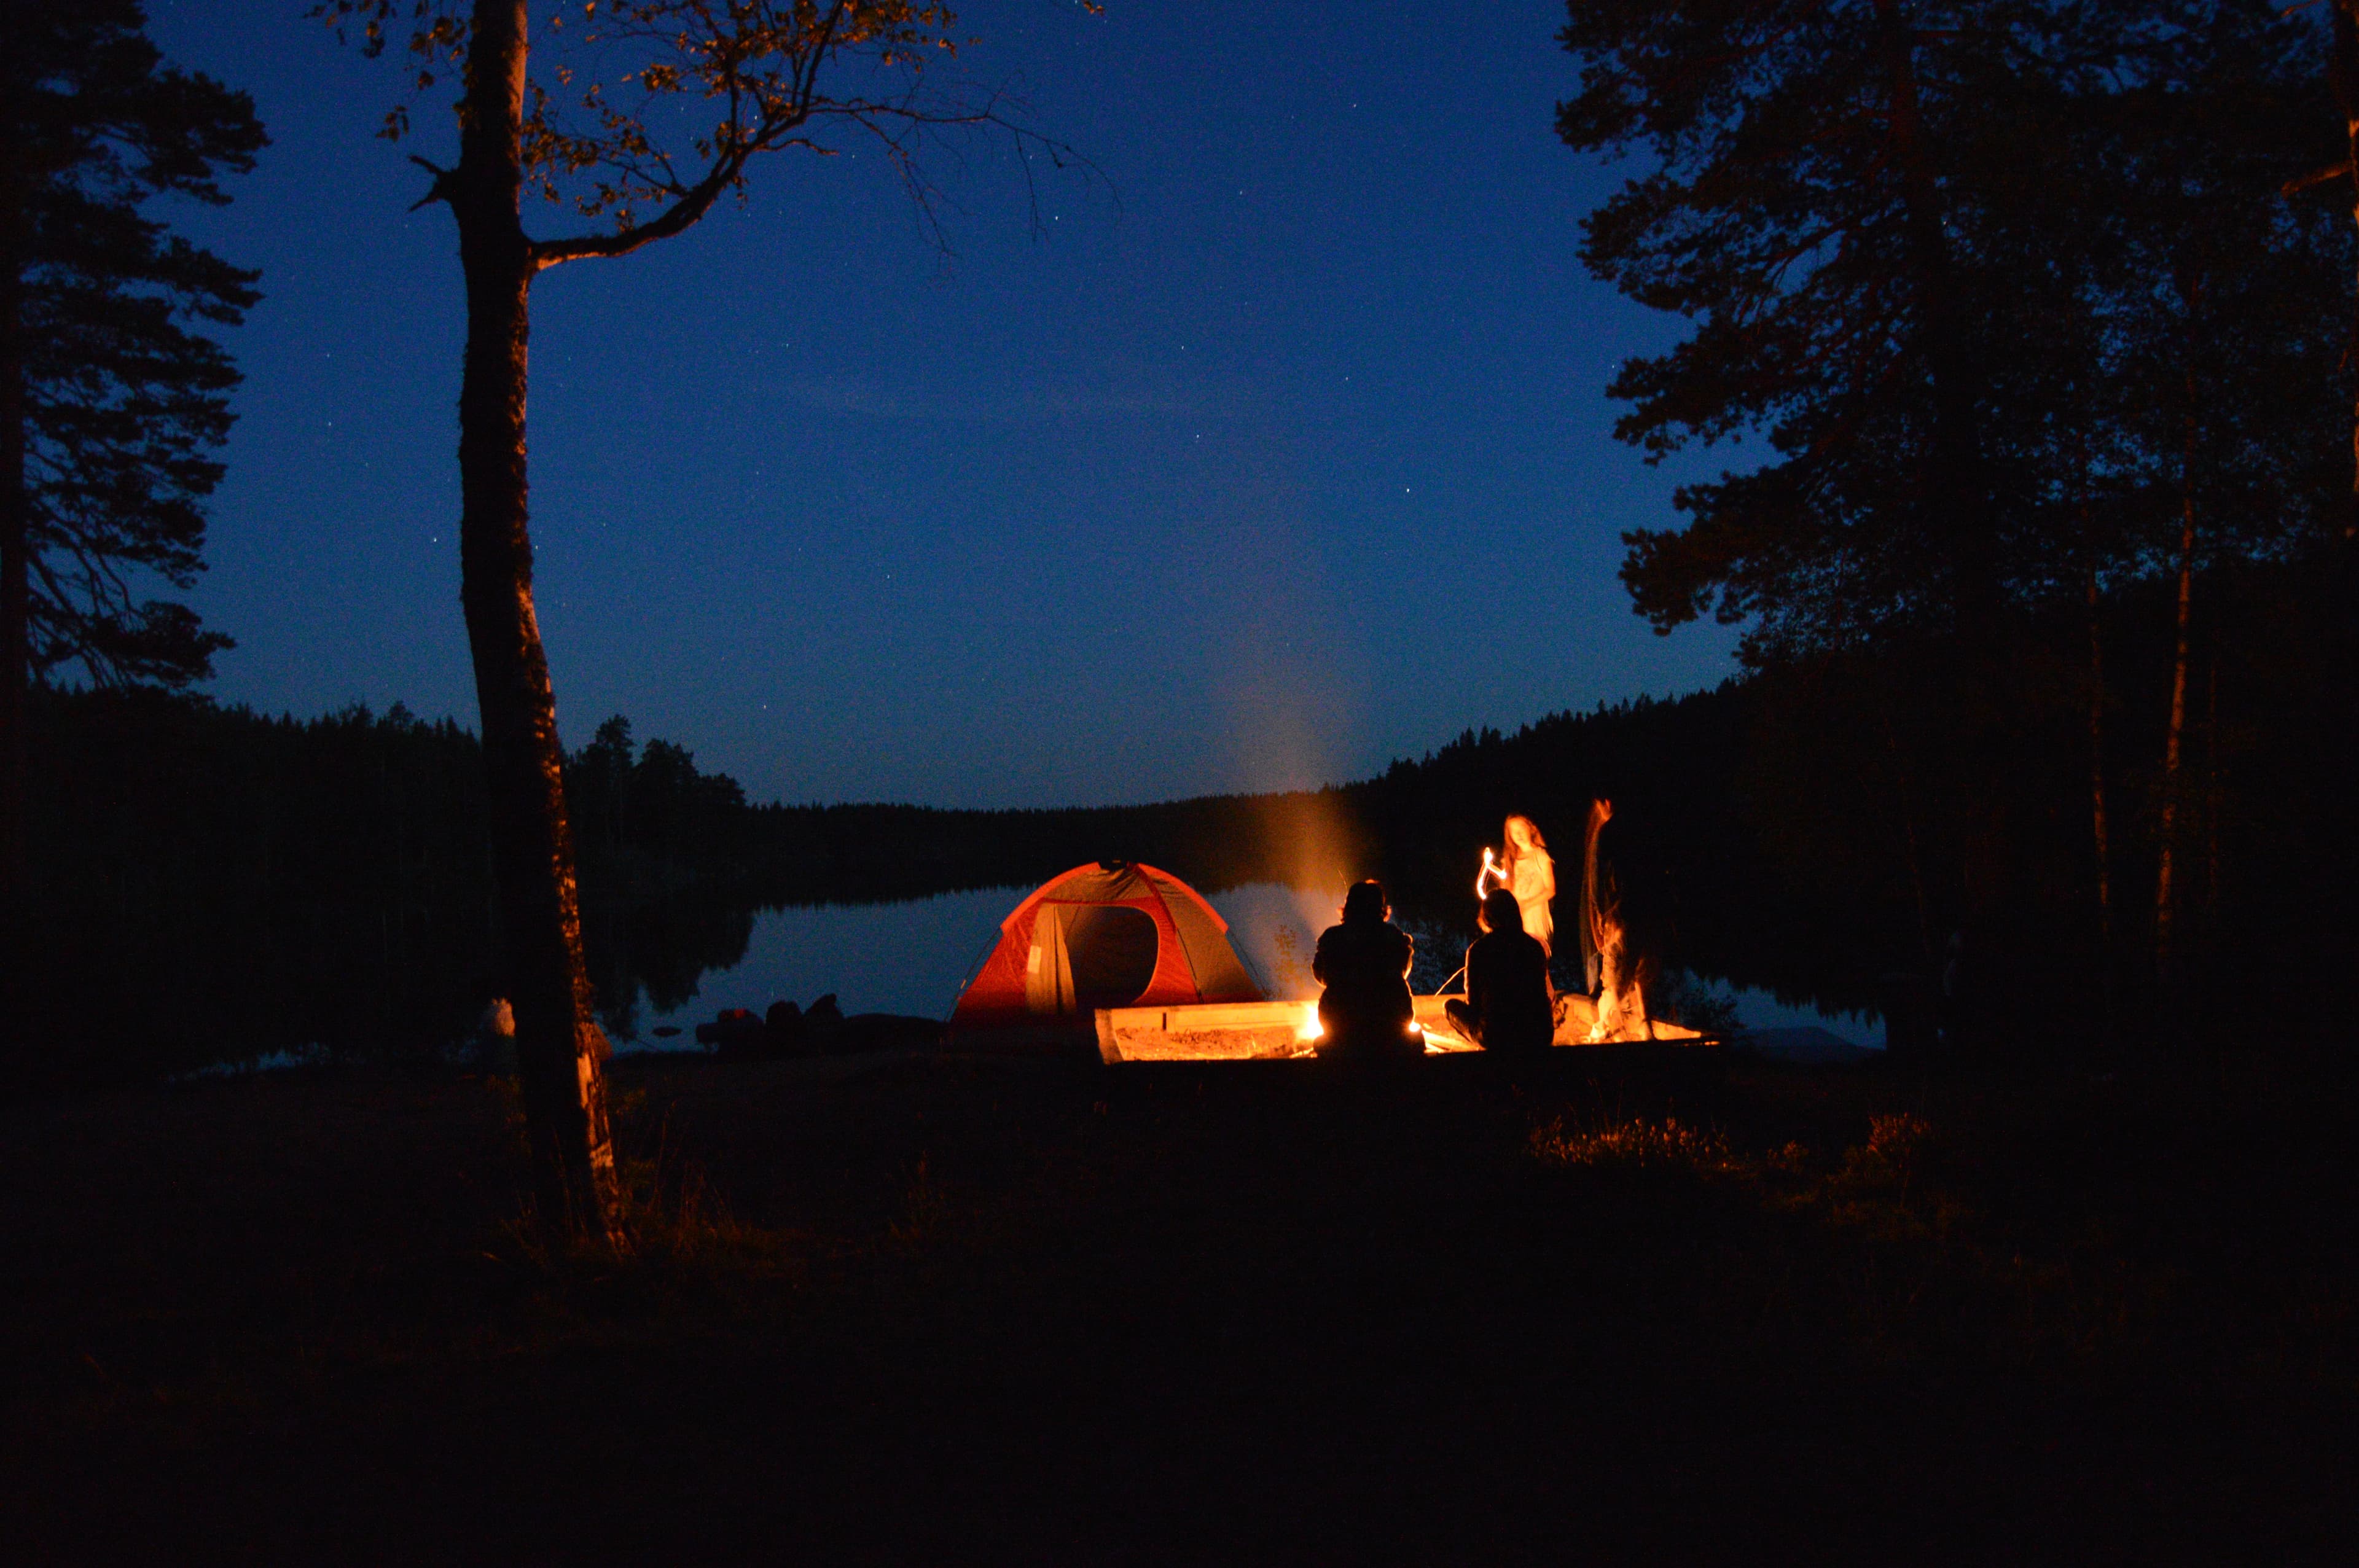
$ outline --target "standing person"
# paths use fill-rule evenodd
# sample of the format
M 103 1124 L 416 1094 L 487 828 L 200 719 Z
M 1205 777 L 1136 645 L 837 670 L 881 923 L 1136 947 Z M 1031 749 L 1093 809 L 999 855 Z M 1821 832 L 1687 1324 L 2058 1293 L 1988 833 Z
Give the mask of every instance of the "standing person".
M 1422 1054 L 1423 1040 L 1414 1030 L 1414 1009 L 1407 977 L 1414 956 L 1414 940 L 1390 923 L 1390 911 L 1382 885 L 1372 878 L 1351 886 L 1341 910 L 1341 924 L 1328 928 L 1318 940 L 1312 971 L 1324 989 L 1318 1011 L 1324 1031 L 1319 1054 L 1349 1059 L 1377 1060 Z
M 1503 887 L 1486 894 L 1478 919 L 1484 935 L 1468 948 L 1465 969 L 1467 996 L 1445 1002 L 1445 1011 L 1459 1032 L 1493 1053 L 1519 1053 L 1547 1049 L 1552 1043 L 1554 1021 L 1548 975 L 1548 955 L 1541 944 L 1522 928 L 1520 907 L 1513 891 Z
M 1652 974 L 1651 952 L 1634 934 L 1637 912 L 1630 896 L 1633 868 L 1626 863 L 1621 832 L 1609 828 L 1614 819 L 1613 801 L 1602 797 L 1593 801 L 1586 830 L 1581 936 L 1586 984 L 1595 998 L 1595 1020 L 1589 1039 L 1653 1038 L 1645 993 Z
M 1506 847 L 1501 865 L 1501 885 L 1514 895 L 1520 914 L 1522 932 L 1538 942 L 1545 954 L 1552 954 L 1553 921 L 1551 903 L 1557 889 L 1552 859 L 1537 825 L 1527 816 L 1516 815 L 1506 817 L 1503 831 Z

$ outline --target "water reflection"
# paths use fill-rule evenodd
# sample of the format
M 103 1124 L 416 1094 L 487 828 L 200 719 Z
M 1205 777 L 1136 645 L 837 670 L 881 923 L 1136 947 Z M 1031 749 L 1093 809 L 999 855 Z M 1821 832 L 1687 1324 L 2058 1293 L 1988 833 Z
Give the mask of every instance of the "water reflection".
M 1754 1031 L 1788 1031 L 1821 1030 L 1844 1044 L 1881 1050 L 1885 1044 L 1883 1019 L 1876 1012 L 1826 1011 L 1810 1003 L 1787 1001 L 1769 990 L 1732 985 L 1723 980 L 1706 978 L 1704 982 L 1732 1003 L 1740 1025 Z
M 654 1039 L 653 1028 L 667 1025 L 682 1028 L 734 1006 L 762 1011 L 774 1000 L 791 1000 L 805 1007 L 821 995 L 833 993 L 845 1012 L 885 1012 L 943 1019 L 996 938 L 1000 924 L 1032 890 L 1007 886 L 887 903 L 799 905 L 753 912 L 739 952 L 685 980 L 669 974 L 662 990 L 645 983 L 627 1008 L 609 1008 L 610 1031 L 622 1039 Z M 1306 997 L 1317 993 L 1307 964 L 1316 929 L 1333 919 L 1330 900 L 1277 884 L 1257 883 L 1207 895 L 1230 927 L 1232 943 L 1256 979 L 1274 996 Z
M 790 1000 L 806 1008 L 821 995 L 834 993 L 842 1011 L 946 1018 L 961 988 L 988 952 L 1003 919 L 1031 890 L 998 887 L 888 903 L 798 905 L 755 912 L 741 957 L 734 964 L 709 969 L 681 994 L 649 1000 L 636 1034 L 646 1035 L 663 1023 L 681 1027 L 734 1006 L 763 1012 L 773 1000 Z

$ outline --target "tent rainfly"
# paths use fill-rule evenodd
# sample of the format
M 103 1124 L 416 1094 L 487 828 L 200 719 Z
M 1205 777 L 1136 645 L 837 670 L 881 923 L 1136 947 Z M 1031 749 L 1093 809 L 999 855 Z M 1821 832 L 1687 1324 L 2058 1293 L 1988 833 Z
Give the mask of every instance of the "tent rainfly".
M 1002 922 L 999 940 L 961 996 L 949 1022 L 952 1044 L 983 1048 L 1051 1047 L 1090 1040 L 1096 1009 L 1261 1000 L 1264 995 L 1229 945 L 1226 924 L 1202 897 L 1178 878 L 1149 865 L 1108 861 L 1077 867 L 1058 876 L 1029 895 Z

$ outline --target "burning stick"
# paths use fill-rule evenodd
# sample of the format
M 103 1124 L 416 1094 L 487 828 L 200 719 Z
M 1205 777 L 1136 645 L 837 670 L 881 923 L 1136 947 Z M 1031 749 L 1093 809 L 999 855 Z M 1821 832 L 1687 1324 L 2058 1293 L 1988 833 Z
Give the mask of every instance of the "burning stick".
M 1484 851 L 1483 864 L 1474 885 L 1475 897 L 1479 903 L 1487 895 L 1489 880 L 1496 876 L 1499 886 L 1506 886 L 1507 879 L 1504 871 L 1496 865 L 1493 849 L 1486 847 Z

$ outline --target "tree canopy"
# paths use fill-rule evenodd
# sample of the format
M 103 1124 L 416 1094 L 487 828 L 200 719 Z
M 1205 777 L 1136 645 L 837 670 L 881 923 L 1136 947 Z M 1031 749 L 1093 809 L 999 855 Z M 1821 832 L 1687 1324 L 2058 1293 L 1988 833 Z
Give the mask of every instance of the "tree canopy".
M 1580 92 L 1559 108 L 1558 131 L 1574 147 L 1639 160 L 1639 170 L 1587 221 L 1583 260 L 1636 300 L 1693 319 L 1695 330 L 1666 354 L 1629 361 L 1610 389 L 1632 406 L 1618 431 L 1657 461 L 1690 444 L 1766 439 L 1768 460 L 1680 489 L 1685 528 L 1633 531 L 1623 575 L 1639 612 L 1663 632 L 1706 612 L 1749 626 L 1743 652 L 1755 665 L 1906 632 L 1986 630 L 1998 613 L 2051 592 L 2078 537 L 2059 528 L 2093 485 L 2152 500 L 2152 476 L 2176 468 L 2186 415 L 2185 375 L 2158 369 L 2156 352 L 2193 353 L 2182 318 L 2195 311 L 2216 376 L 2234 378 L 2237 398 L 2205 398 L 2215 479 L 2267 447 L 2252 430 L 2230 439 L 2226 421 L 2268 419 L 2289 454 L 2332 398 L 2333 341 L 2348 319 L 2349 235 L 2321 203 L 2289 206 L 2284 185 L 2338 156 L 2339 127 L 2312 24 L 2254 4 L 2134 5 L 2104 0 L 1577 0 L 1560 38 L 1582 65 Z M 2136 529 L 2121 528 L 2116 562 L 2135 566 Z
M 11 319 L 0 370 L 21 389 L 23 445 L 18 526 L 11 530 L 27 580 L 22 654 L 35 675 L 76 663 L 94 680 L 180 686 L 209 674 L 212 654 L 232 644 L 184 604 L 150 594 L 158 584 L 186 590 L 202 567 L 203 503 L 223 473 L 214 456 L 233 422 L 228 399 L 241 374 L 207 329 L 235 324 L 256 299 L 256 276 L 178 235 L 145 209 L 162 196 L 223 203 L 219 177 L 249 169 L 266 139 L 247 94 L 166 64 L 146 36 L 136 0 L 17 0 L 8 7 L 8 47 L 0 61 L 0 135 Z
M 959 53 L 958 18 L 950 6 L 927 0 L 587 0 L 558 9 L 527 59 L 515 153 L 524 188 L 593 225 L 581 233 L 530 242 L 536 268 L 587 257 L 620 255 L 691 227 L 726 193 L 744 191 L 749 165 L 763 153 L 793 148 L 832 157 L 849 141 L 880 150 L 898 174 L 939 241 L 935 191 L 921 156 L 930 136 L 948 126 L 997 125 L 1062 167 L 1074 154 L 1007 115 L 1005 94 L 972 82 L 929 78 L 927 63 Z M 398 41 L 417 95 L 463 74 L 484 24 L 472 0 L 318 0 L 310 11 L 374 58 Z M 411 134 L 410 104 L 402 102 L 387 110 L 379 135 L 397 141 Z M 447 199 L 455 175 L 417 157 L 438 179 L 428 200 Z

